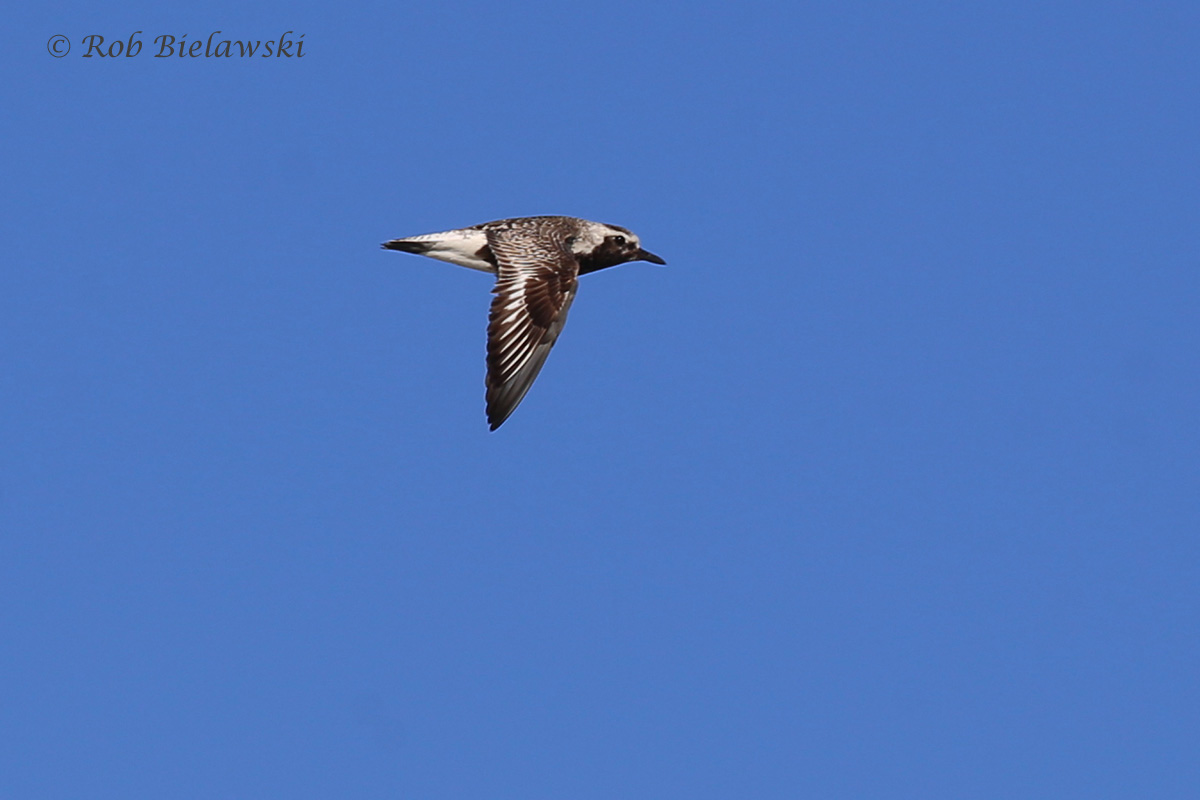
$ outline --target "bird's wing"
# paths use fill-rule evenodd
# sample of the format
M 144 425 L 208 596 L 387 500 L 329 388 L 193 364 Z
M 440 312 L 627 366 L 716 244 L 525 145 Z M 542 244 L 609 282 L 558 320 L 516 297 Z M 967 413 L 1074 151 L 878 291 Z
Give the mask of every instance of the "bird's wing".
M 508 225 L 487 230 L 488 242 L 498 263 L 498 278 L 493 291 L 496 296 L 491 304 L 488 329 L 486 393 L 488 419 L 491 430 L 498 429 L 525 396 L 542 367 L 564 324 L 577 287 L 578 262 L 554 230 L 534 225 Z

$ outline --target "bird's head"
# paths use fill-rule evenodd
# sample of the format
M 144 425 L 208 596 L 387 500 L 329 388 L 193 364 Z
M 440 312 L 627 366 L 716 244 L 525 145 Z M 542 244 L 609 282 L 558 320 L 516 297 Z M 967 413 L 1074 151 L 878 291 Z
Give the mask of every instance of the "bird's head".
M 645 261 L 661 265 L 666 263 L 662 258 L 643 249 L 638 236 L 629 230 L 620 226 L 592 222 L 571 244 L 571 248 L 580 262 L 581 274 L 633 261 Z

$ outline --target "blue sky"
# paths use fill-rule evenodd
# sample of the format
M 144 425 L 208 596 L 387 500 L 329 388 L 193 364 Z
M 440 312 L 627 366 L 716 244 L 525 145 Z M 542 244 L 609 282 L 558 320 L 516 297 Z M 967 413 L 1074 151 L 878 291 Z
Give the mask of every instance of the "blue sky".
M 1200 11 L 1191 3 L 839 3 L 709 4 L 280 4 L 47 4 L 11 9 L 2 62 L 0 193 L 0 797 L 820 798 L 1194 797 L 1199 789 L 1200 432 L 1197 428 L 1200 170 Z M 527 400 L 496 434 L 483 416 L 484 333 L 492 279 L 480 273 L 378 248 L 383 240 L 509 216 L 570 214 L 629 226 L 670 265 L 631 264 L 584 277 L 566 329 Z M 204 37 L 239 39 L 305 35 L 303 59 L 153 58 L 155 35 Z M 139 29 L 146 47 L 134 58 L 81 58 L 86 34 L 124 39 Z M 55 33 L 74 43 L 63 59 L 46 52 Z

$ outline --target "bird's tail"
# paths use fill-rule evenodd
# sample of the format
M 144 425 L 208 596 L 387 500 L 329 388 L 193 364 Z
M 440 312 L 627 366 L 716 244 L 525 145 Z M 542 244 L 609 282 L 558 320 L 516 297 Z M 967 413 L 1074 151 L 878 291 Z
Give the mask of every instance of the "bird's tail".
M 424 254 L 431 250 L 433 246 L 430 242 L 422 242 L 403 239 L 395 239 L 382 243 L 382 248 L 387 249 L 418 254 Z

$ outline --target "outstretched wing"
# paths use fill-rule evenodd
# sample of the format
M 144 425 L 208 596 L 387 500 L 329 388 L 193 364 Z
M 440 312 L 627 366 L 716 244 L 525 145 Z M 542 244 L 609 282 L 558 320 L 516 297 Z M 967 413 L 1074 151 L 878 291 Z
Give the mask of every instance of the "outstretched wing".
M 486 394 L 488 419 L 491 430 L 498 429 L 525 396 L 542 367 L 564 324 L 577 287 L 578 263 L 554 227 L 536 220 L 529 220 L 487 230 L 488 242 L 498 264 L 498 279 L 492 293 L 496 295 L 491 305 L 488 330 Z

